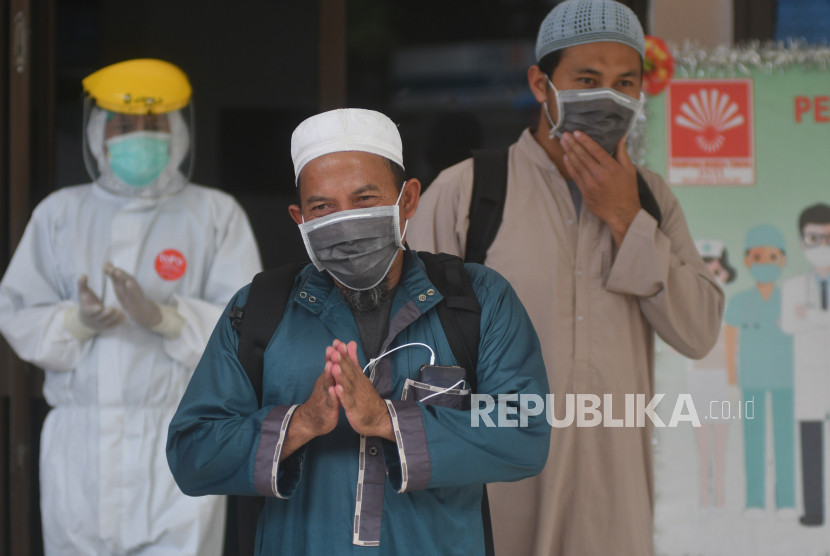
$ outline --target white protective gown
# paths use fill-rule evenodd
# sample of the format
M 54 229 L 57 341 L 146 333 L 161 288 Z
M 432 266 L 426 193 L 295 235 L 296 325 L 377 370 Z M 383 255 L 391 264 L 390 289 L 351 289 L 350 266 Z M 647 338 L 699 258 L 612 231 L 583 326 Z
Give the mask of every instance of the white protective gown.
M 189 498 L 179 491 L 168 467 L 165 452 L 168 425 L 211 333 L 230 297 L 262 268 L 257 248 L 246 214 L 232 197 L 219 191 L 190 184 L 176 194 L 158 200 L 117 196 L 94 184 L 61 189 L 37 206 L 0 286 L 0 330 L 20 357 L 46 370 L 44 396 L 52 407 L 42 432 L 40 470 L 44 540 L 46 555 L 218 555 L 222 553 L 225 507 L 224 497 Z M 107 261 L 133 275 L 151 300 L 176 307 L 186 324 L 176 339 L 166 339 L 129 320 L 82 342 L 69 333 L 64 324 L 64 311 L 78 302 L 77 283 L 80 274 L 88 274 L 90 287 L 106 305 L 120 306 L 111 283 L 101 271 Z

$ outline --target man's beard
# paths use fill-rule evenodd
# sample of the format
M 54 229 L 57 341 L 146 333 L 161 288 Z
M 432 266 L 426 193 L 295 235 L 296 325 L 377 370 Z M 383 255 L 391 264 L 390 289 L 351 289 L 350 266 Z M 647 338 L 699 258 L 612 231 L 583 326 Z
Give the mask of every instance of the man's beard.
M 342 291 L 345 299 L 352 311 L 361 313 L 375 310 L 388 301 L 390 290 L 388 283 L 388 276 L 378 284 L 372 288 L 363 291 L 359 291 L 343 288 Z

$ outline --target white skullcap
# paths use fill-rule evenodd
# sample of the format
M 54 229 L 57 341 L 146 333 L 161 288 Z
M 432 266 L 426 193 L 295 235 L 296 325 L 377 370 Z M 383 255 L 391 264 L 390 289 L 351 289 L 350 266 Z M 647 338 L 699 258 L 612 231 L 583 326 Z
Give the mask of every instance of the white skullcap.
M 618 42 L 629 45 L 640 53 L 641 57 L 645 59 L 645 39 L 643 29 L 636 15 L 630 8 L 614 0 L 566 0 L 554 8 L 543 21 L 537 38 L 536 51 L 537 62 L 551 52 L 578 45 L 605 41 Z
M 301 123 L 293 132 L 291 144 L 291 151 L 295 172 L 295 184 L 305 165 L 314 159 L 324 155 L 337 152 L 354 151 L 366 152 L 382 156 L 403 167 L 402 150 L 402 142 L 396 125 L 385 115 L 376 111 L 361 109 L 338 109 L 312 116 Z
M 710 257 L 720 259 L 725 249 L 725 245 L 722 241 L 716 240 L 698 240 L 694 242 L 701 257 Z

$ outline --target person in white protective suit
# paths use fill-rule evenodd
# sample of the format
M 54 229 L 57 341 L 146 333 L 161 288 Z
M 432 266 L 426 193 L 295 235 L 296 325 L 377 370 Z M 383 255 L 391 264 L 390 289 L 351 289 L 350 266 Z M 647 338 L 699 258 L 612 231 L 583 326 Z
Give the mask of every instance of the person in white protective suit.
M 57 190 L 37 206 L 0 285 L 0 330 L 20 358 L 45 369 L 44 397 L 52 407 L 43 427 L 40 459 L 41 507 L 46 555 L 219 556 L 223 547 L 225 504 L 224 497 L 187 498 L 176 486 L 165 457 L 166 430 L 212 331 L 230 297 L 262 268 L 248 217 L 234 199 L 225 193 L 189 183 L 193 140 L 190 113 L 191 88 L 185 74 L 176 66 L 157 60 L 131 60 L 105 68 L 83 80 L 86 96 L 84 155 L 94 183 Z

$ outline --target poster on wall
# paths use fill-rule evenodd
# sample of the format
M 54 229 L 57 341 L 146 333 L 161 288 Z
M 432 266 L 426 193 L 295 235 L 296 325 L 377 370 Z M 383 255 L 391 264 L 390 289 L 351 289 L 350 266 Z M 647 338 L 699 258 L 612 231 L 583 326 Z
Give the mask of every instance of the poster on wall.
M 674 79 L 666 89 L 667 154 L 668 158 L 667 178 L 670 185 L 755 185 L 754 133 L 754 120 L 752 78 L 739 79 Z
M 685 422 L 676 428 L 655 428 L 655 553 L 660 556 L 755 556 L 826 555 L 830 549 L 830 423 L 830 143 L 830 48 L 752 46 L 727 52 L 675 51 L 679 79 L 674 80 L 663 94 L 649 98 L 646 128 L 646 165 L 667 177 L 683 209 L 699 252 L 725 290 L 726 304 L 720 339 L 712 352 L 698 362 L 683 357 L 658 338 L 655 357 L 655 388 L 669 398 L 688 393 L 694 403 L 700 426 Z M 657 414 L 666 421 L 672 408 L 657 406 Z

